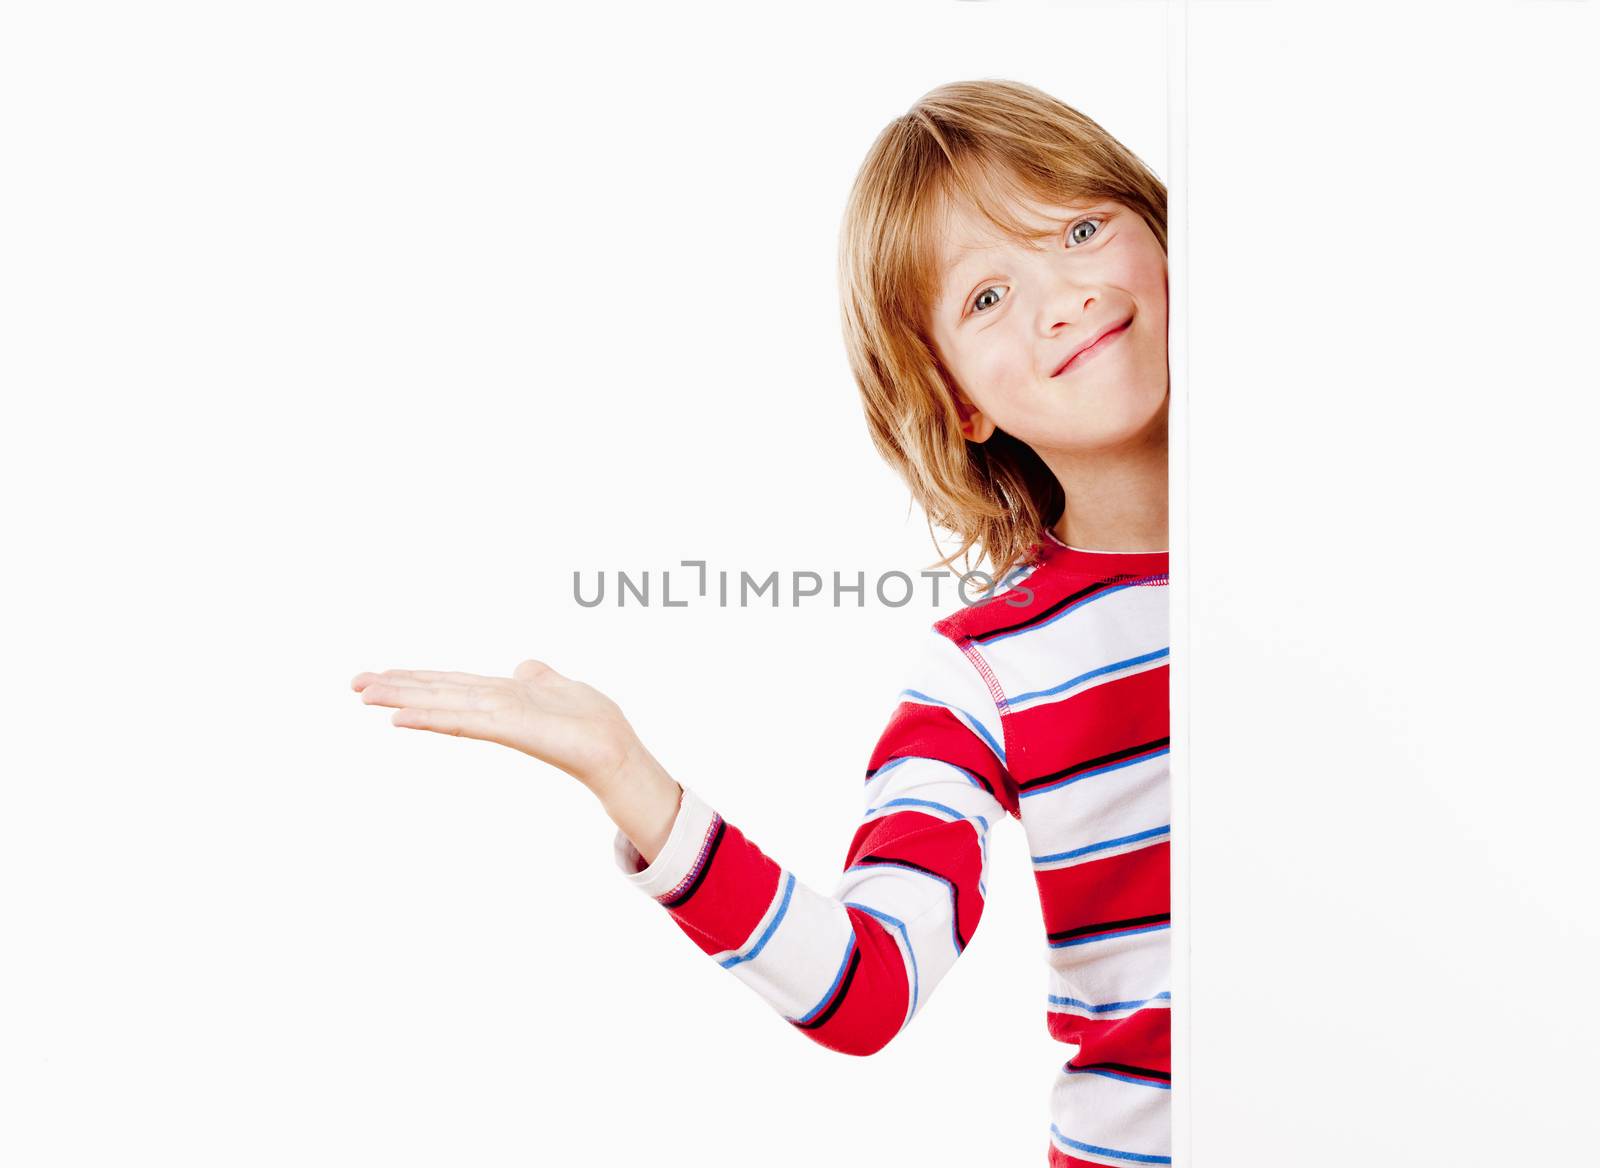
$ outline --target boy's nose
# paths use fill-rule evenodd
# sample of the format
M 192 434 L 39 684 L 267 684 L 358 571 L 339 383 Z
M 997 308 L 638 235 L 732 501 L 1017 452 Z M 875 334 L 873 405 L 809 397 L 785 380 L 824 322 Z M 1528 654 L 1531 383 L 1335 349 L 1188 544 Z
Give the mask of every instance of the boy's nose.
M 1093 291 L 1081 288 L 1062 287 L 1057 289 L 1042 301 L 1038 317 L 1038 328 L 1042 336 L 1053 337 L 1075 326 L 1087 317 L 1096 299 Z

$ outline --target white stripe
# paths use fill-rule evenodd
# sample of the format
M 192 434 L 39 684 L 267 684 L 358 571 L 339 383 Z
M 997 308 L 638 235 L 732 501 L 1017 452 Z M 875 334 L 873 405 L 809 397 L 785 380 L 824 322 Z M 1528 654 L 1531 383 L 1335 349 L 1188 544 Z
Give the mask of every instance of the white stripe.
M 1165 658 L 1095 677 L 1067 691 L 1043 697 L 1024 698 L 1115 663 L 1142 657 L 1168 647 L 1168 589 L 1164 586 L 1132 586 L 1092 599 L 1045 625 L 979 645 L 981 653 L 995 675 L 1013 712 L 1065 699 L 1112 680 L 1166 664 Z
M 784 916 L 756 957 L 731 966 L 730 971 L 786 1017 L 798 1017 L 814 1006 L 831 985 L 838 971 L 840 958 L 851 932 L 849 916 L 843 905 L 796 881 Z M 782 898 L 786 872 L 780 878 L 778 896 L 748 941 L 736 952 L 741 955 L 750 952 L 764 934 Z M 734 955 L 718 954 L 719 963 Z
M 1087 945 L 1049 950 L 1050 994 L 1090 1002 L 1124 1001 L 1146 998 L 1169 987 L 1171 933 L 1168 928 L 1110 938 Z
M 834 894 L 841 900 L 864 904 L 904 923 L 915 958 L 919 1009 L 956 961 L 950 891 L 945 883 L 931 876 L 902 868 L 874 865 L 849 870 L 841 877 Z M 908 988 L 912 979 L 911 958 L 901 950 L 906 963 Z M 886 932 L 897 936 L 899 930 L 886 926 Z
M 1169 1117 L 1171 1092 L 1155 1086 L 1126 1082 L 1100 1075 L 1060 1072 L 1052 1092 L 1051 1113 L 1056 1126 L 1069 1138 L 1087 1144 L 1145 1155 L 1171 1156 L 1171 1139 Z M 1133 1161 L 1098 1156 L 1072 1149 L 1072 1155 L 1097 1162 L 1125 1165 Z
M 1118 853 L 1110 851 L 1086 855 L 1080 860 L 1041 860 L 1135 834 L 1170 822 L 1169 755 L 1163 753 L 1030 796 L 1022 801 L 1029 853 L 1039 871 Z M 1149 844 L 1137 844 L 1124 851 Z
M 993 695 L 976 667 L 955 643 L 931 627 L 920 638 L 917 654 L 910 670 L 910 679 L 904 689 L 916 691 L 971 718 L 981 728 L 991 744 L 1003 746 L 1004 739 L 998 709 Z M 902 694 L 900 701 L 918 701 Z M 959 718 L 965 725 L 968 718 Z
M 948 807 L 969 819 L 984 818 L 992 825 L 1006 813 L 992 795 L 972 781 L 960 768 L 932 759 L 910 758 L 876 775 L 865 786 L 865 812 L 875 812 L 866 818 L 899 810 L 916 810 L 943 818 L 951 818 L 932 808 L 885 806 L 897 799 L 915 799 Z

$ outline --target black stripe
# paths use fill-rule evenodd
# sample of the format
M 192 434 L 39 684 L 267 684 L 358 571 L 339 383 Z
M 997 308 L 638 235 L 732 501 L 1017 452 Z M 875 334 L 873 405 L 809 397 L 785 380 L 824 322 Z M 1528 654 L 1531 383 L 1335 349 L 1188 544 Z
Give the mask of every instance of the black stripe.
M 1163 737 L 1152 741 L 1122 749 L 1077 763 L 1065 768 L 1038 778 L 1032 779 L 1020 784 L 1020 790 L 1027 790 L 1039 786 L 1047 785 L 1078 772 L 1091 770 L 1099 766 L 1125 759 L 1159 747 L 1170 745 L 1170 737 Z
M 793 1024 L 800 1028 L 809 1030 L 818 1028 L 828 1021 L 840 1007 L 852 982 L 861 958 L 861 948 L 857 945 L 842 983 L 834 999 L 820 1015 L 808 1022 L 797 1022 Z
M 1137 577 L 1123 573 L 1094 583 L 1058 601 L 1041 612 L 1010 625 L 973 635 L 970 640 L 980 643 L 1001 635 L 1015 632 L 1043 622 L 1070 605 L 1107 587 Z
M 1068 1064 L 1074 1071 L 1081 1071 L 1099 1069 L 1114 1070 L 1149 1078 L 1170 1082 L 1171 1078 L 1170 1072 L 1162 1071 L 1114 1062 L 1101 1062 L 1081 1064 L 1073 1062 Z
M 1051 941 L 1055 941 L 1127 927 L 1161 923 L 1170 923 L 1170 912 L 1149 916 L 1097 923 L 1081 926 L 1072 929 L 1049 933 L 1047 938 Z
M 671 908 L 679 907 L 689 900 L 702 884 L 713 863 L 726 829 L 726 822 L 719 817 L 717 826 L 705 860 L 688 888 L 676 898 L 660 902 L 664 907 Z
M 924 866 L 907 860 L 873 854 L 858 859 L 850 866 L 881 864 L 890 864 L 913 869 L 946 882 L 950 887 L 952 899 L 953 929 L 956 938 L 958 953 L 963 951 L 968 942 L 961 932 L 959 913 L 959 886 L 955 880 Z

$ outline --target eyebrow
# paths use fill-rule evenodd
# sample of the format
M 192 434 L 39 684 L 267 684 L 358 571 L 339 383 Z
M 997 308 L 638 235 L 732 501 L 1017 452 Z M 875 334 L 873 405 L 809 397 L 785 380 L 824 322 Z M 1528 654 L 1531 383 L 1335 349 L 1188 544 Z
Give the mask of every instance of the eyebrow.
M 1113 210 L 1105 200 L 1089 200 L 1076 204 L 1054 204 L 1044 207 L 1046 213 L 1038 218 L 1030 214 L 1026 218 L 1037 218 L 1036 224 L 1025 236 L 1032 240 L 1041 240 L 1055 235 L 1066 225 L 1086 216 L 1112 214 Z M 957 267 L 962 260 L 976 248 L 969 246 L 962 249 L 964 254 L 945 268 L 946 273 Z M 1009 232 L 1003 232 L 1005 239 L 1014 241 L 1018 238 Z
M 974 248 L 966 247 L 961 249 L 956 258 L 942 269 L 941 276 L 947 278 L 961 267 L 970 258 Z
M 941 310 L 950 305 L 962 306 L 965 293 L 962 285 L 955 283 L 954 275 L 967 257 L 963 256 L 955 262 L 946 267 L 942 276 L 939 289 L 934 298 L 934 308 Z
M 1114 211 L 1101 200 L 1093 200 L 1073 206 L 1058 205 L 1053 209 L 1063 213 L 1061 222 L 1068 225 L 1080 218 L 1093 215 L 1110 215 Z M 941 288 L 949 285 L 952 275 L 980 248 L 969 245 L 959 249 L 960 254 L 943 268 L 940 275 Z M 1050 225 L 1036 232 L 1034 239 L 1043 239 L 1056 233 L 1058 229 L 1053 220 Z M 941 304 L 955 296 L 954 290 L 938 296 L 936 303 Z
M 1061 229 L 1061 224 L 1068 223 L 1093 212 L 1093 207 L 1082 210 L 1070 210 L 1059 225 L 1054 219 L 1038 227 L 1029 234 L 1028 238 L 1035 241 L 1055 236 Z M 1017 242 L 1016 237 L 1007 234 L 1003 240 L 998 240 L 988 245 L 964 245 L 955 259 L 943 268 L 942 275 L 947 277 L 961 266 L 975 251 L 988 250 L 1005 242 Z
M 942 269 L 940 276 L 940 292 L 936 297 L 935 305 L 942 306 L 965 295 L 961 290 L 961 285 L 953 283 L 954 277 L 964 264 L 973 258 L 974 253 L 988 248 L 968 245 L 959 249 L 959 254 Z M 1041 236 L 1054 233 L 1053 231 L 1041 232 Z

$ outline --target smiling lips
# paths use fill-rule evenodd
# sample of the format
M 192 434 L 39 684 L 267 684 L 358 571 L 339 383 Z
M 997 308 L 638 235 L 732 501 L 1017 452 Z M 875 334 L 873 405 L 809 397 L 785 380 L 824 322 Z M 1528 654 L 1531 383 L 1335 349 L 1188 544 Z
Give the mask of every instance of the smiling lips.
M 1122 322 L 1107 328 L 1072 353 L 1068 357 L 1055 371 L 1050 377 L 1056 377 L 1079 364 L 1084 360 L 1110 347 L 1127 329 L 1131 323 L 1131 317 Z

